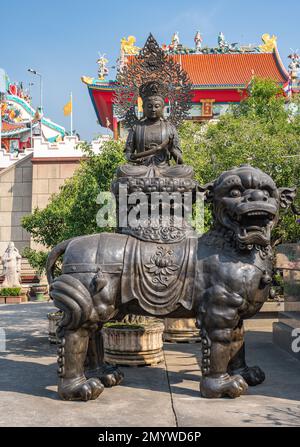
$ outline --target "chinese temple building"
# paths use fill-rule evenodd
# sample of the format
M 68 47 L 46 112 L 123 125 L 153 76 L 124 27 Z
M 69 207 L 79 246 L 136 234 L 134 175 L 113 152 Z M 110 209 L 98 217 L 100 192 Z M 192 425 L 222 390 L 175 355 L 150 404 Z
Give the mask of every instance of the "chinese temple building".
M 162 45 L 162 49 L 176 61 L 188 74 L 193 85 L 193 92 L 192 103 L 189 116 L 192 121 L 205 121 L 218 118 L 222 114 L 226 112 L 231 104 L 239 103 L 247 94 L 249 85 L 254 77 L 273 79 L 286 91 L 299 92 L 299 82 L 297 75 L 300 64 L 300 60 L 297 54 L 290 55 L 291 60 L 289 72 L 282 62 L 277 48 L 276 37 L 268 34 L 262 35 L 262 45 L 240 45 L 236 43 L 230 44 L 225 39 L 223 33 L 219 34 L 217 47 L 211 48 L 202 46 L 202 36 L 198 31 L 195 36 L 195 48 L 187 48 L 180 43 L 178 33 L 174 34 L 170 45 Z M 111 129 L 116 139 L 122 131 L 122 124 L 114 112 L 113 99 L 116 87 L 116 81 L 106 79 L 108 74 L 107 61 L 103 55 L 98 60 L 99 69 L 97 78 L 83 76 L 82 80 L 86 85 L 100 125 Z M 135 46 L 135 39 L 132 35 L 121 40 L 121 51 L 118 63 L 119 69 L 139 53 L 139 48 Z M 165 111 L 168 113 L 168 106 Z
M 58 193 L 65 180 L 70 178 L 79 166 L 81 161 L 87 155 L 80 149 L 79 135 L 66 135 L 64 128 L 44 117 L 32 107 L 30 95 L 18 84 L 13 84 L 9 82 L 3 70 L 0 69 L 1 121 L 2 126 L 0 157 L 0 259 L 11 241 L 21 253 L 25 246 L 41 250 L 45 248 L 36 243 L 22 226 L 22 218 L 31 213 L 37 208 L 41 209 L 46 207 L 53 194 Z M 27 259 L 22 259 L 21 273 L 22 285 L 32 283 L 38 280 L 36 273 L 29 265 Z M 96 153 L 100 151 L 103 143 L 109 139 L 109 135 L 99 137 L 91 142 L 92 150 Z M 3 272 L 0 264 L 0 285 L 3 280 Z
M 1 102 L 1 142 L 1 149 L 9 153 L 22 153 L 28 148 L 32 148 L 32 138 L 39 135 L 46 142 L 53 142 L 61 140 L 65 134 L 65 129 L 61 126 L 42 116 L 40 112 L 32 107 L 30 94 L 23 88 L 22 83 L 11 83 L 6 76 L 6 91 Z

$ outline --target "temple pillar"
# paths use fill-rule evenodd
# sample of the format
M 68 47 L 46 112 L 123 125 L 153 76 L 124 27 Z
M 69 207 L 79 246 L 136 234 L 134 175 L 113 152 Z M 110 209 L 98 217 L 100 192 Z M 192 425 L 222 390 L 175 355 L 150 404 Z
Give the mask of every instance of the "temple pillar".
M 119 136 L 118 125 L 117 118 L 115 117 L 113 117 L 113 136 L 114 140 L 118 140 Z

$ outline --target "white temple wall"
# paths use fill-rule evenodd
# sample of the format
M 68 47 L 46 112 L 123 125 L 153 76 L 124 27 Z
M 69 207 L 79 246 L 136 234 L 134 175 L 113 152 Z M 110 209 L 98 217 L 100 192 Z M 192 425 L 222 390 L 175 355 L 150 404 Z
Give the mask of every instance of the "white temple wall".
M 21 218 L 31 212 L 32 190 L 32 164 L 31 162 L 32 154 L 30 154 L 8 168 L 0 172 L 0 257 L 3 254 L 9 242 L 13 241 L 20 252 L 30 243 L 30 234 L 23 229 L 21 225 Z

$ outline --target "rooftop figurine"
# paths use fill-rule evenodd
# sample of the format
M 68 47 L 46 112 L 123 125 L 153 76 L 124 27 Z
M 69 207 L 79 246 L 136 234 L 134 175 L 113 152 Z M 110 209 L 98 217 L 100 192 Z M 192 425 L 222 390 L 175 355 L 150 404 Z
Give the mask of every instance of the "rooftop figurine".
M 203 38 L 202 37 L 201 33 L 198 30 L 194 38 L 195 46 L 196 51 L 199 52 L 201 51 Z
M 134 55 L 138 54 L 140 48 L 135 45 L 136 39 L 134 36 L 131 35 L 126 38 L 125 37 L 121 39 L 121 52 L 128 55 Z
M 264 42 L 263 44 L 259 46 L 260 51 L 265 52 L 271 52 L 275 50 L 277 46 L 277 38 L 275 35 L 271 36 L 270 34 L 266 33 L 262 35 L 262 41 Z
M 109 70 L 107 66 L 108 60 L 105 56 L 105 54 L 101 55 L 99 52 L 99 58 L 97 59 L 98 69 L 98 79 L 103 81 L 108 74 L 109 72 Z

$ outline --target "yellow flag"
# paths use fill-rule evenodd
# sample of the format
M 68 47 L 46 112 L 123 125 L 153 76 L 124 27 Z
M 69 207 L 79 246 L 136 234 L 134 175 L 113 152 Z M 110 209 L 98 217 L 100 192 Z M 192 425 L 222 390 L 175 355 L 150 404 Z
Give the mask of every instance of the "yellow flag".
M 138 97 L 138 112 L 142 113 L 143 111 L 143 101 L 141 97 Z
M 70 101 L 65 105 L 63 109 L 65 117 L 66 116 L 67 116 L 71 114 L 72 110 L 72 101 L 70 98 Z

